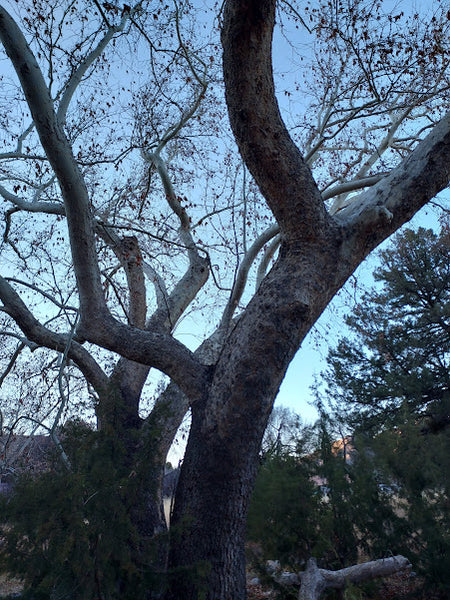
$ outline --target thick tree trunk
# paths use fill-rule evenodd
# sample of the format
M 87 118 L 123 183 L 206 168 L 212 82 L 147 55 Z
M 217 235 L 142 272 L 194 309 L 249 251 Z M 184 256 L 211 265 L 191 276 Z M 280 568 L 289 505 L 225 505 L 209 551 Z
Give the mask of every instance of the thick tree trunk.
M 336 262 L 339 255 L 339 243 L 335 237 L 324 232 L 320 241 L 301 260 L 297 250 L 281 246 L 279 259 L 227 339 L 215 367 L 213 379 L 206 399 L 193 403 L 191 431 L 176 495 L 175 508 L 170 532 L 169 573 L 170 583 L 167 600 L 196 600 L 200 598 L 211 600 L 240 600 L 246 598 L 244 548 L 247 510 L 253 487 L 261 441 L 272 406 L 287 367 L 302 340 L 342 282 Z
M 174 515 L 171 522 L 169 564 L 170 591 L 167 598 L 171 600 L 204 598 L 210 600 L 238 600 L 246 598 L 244 548 L 247 510 L 257 467 L 260 444 L 271 409 L 285 371 L 300 343 L 334 292 L 338 270 L 334 262 L 337 253 L 336 243 L 324 239 L 312 265 L 303 259 L 301 281 L 296 280 L 293 270 L 294 263 L 298 265 L 298 255 L 281 249 L 281 258 L 264 281 L 257 296 L 251 302 L 226 341 L 217 364 L 207 398 L 193 404 L 191 431 L 176 495 Z
M 248 502 L 252 492 L 256 469 L 259 444 L 257 440 L 244 440 L 241 430 L 236 431 L 235 440 L 225 440 L 219 433 L 213 434 L 206 439 L 202 434 L 205 416 L 204 408 L 196 407 L 193 413 L 193 422 L 186 456 L 178 486 L 174 513 L 171 520 L 169 571 L 170 590 L 166 600 L 196 600 L 200 598 L 219 600 L 237 600 L 245 598 L 245 558 L 244 551 L 246 518 Z

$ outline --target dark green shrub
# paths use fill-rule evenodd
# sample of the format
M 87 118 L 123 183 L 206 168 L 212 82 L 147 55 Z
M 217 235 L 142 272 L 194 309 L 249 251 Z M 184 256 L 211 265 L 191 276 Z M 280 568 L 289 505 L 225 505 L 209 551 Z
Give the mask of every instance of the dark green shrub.
M 77 600 L 108 599 L 135 600 L 160 584 L 151 565 L 155 563 L 155 546 L 138 531 L 132 516 L 135 501 L 141 491 L 139 479 L 127 465 L 124 447 L 118 439 L 92 430 L 80 423 L 71 423 L 64 435 L 64 445 L 71 462 L 70 473 L 55 455 L 50 462 L 49 470 L 36 476 L 24 475 L 18 479 L 12 497 L 2 500 L 2 525 L 4 541 L 0 553 L 0 570 L 23 578 L 25 585 L 24 597 L 39 600 L 52 598 Z

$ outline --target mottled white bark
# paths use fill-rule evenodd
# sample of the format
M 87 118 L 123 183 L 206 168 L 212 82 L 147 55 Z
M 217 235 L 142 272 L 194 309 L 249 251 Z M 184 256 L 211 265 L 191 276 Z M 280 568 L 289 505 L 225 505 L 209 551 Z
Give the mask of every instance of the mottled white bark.
M 34 56 L 16 23 L 4 8 L 0 6 L 0 36 L 6 52 L 15 69 L 26 97 L 40 140 L 60 186 L 64 201 L 73 262 L 80 302 L 80 323 L 78 329 L 79 336 L 106 349 L 114 351 L 131 360 L 153 366 L 173 378 L 185 392 L 195 398 L 201 397 L 204 392 L 207 373 L 184 345 L 165 333 L 140 330 L 123 324 L 114 319 L 107 308 L 102 286 L 95 239 L 95 223 L 91 212 L 89 196 L 83 177 L 73 155 L 72 150 L 58 119 L 45 81 Z
M 373 579 L 391 576 L 397 573 L 403 572 L 411 569 L 411 563 L 404 557 L 400 555 L 355 565 L 336 571 L 332 571 L 318 568 L 315 559 L 309 559 L 306 570 L 298 574 L 301 582 L 298 600 L 319 600 L 322 594 L 327 588 L 344 589 L 348 583 L 358 584 Z
M 316 559 L 310 558 L 307 562 L 306 568 L 303 572 L 293 573 L 280 570 L 278 561 L 269 561 L 267 569 L 268 573 L 278 583 L 287 587 L 294 586 L 299 588 L 298 600 L 319 600 L 327 588 L 344 589 L 349 583 L 356 584 L 375 579 L 387 577 L 399 573 L 410 571 L 412 567 L 408 559 L 400 555 L 390 557 L 367 562 L 334 571 L 318 568 Z
M 167 594 L 173 600 L 197 598 L 203 590 L 210 600 L 237 600 L 245 596 L 244 534 L 246 513 L 256 469 L 259 446 L 277 391 L 292 357 L 326 306 L 367 254 L 448 184 L 450 157 L 448 116 L 444 119 L 399 167 L 389 174 L 338 184 L 321 195 L 308 165 L 283 123 L 276 99 L 272 74 L 271 49 L 276 0 L 227 0 L 223 14 L 224 79 L 230 120 L 241 155 L 258 185 L 276 222 L 248 251 L 240 267 L 222 324 L 228 333 L 203 351 L 192 352 L 170 335 L 176 323 L 206 281 L 210 266 L 195 244 L 188 215 L 174 189 L 161 153 L 163 146 L 176 135 L 196 111 L 205 88 L 192 68 L 200 92 L 174 127 L 167 128 L 159 145 L 142 154 L 160 176 L 170 210 L 178 217 L 180 244 L 191 261 L 184 275 L 170 292 L 151 267 L 141 264 L 138 244 L 111 234 L 110 240 L 128 277 L 130 325 L 114 319 L 106 306 L 98 264 L 95 236 L 99 231 L 106 240 L 110 225 L 97 223 L 91 211 L 89 194 L 63 129 L 65 106 L 88 60 L 74 76 L 56 114 L 44 79 L 25 40 L 7 12 L 0 8 L 0 35 L 23 87 L 41 142 L 62 191 L 64 209 L 53 203 L 38 204 L 43 211 L 66 215 L 80 300 L 81 324 L 68 353 L 99 392 L 103 417 L 125 429 L 140 430 L 153 451 L 153 473 L 159 482 L 164 455 L 178 423 L 189 404 L 192 408 L 193 424 L 177 495 L 174 522 L 180 524 L 180 535 L 171 539 L 171 572 L 181 575 Z M 55 333 L 38 322 L 8 281 L 0 278 L 0 298 L 7 313 L 15 320 L 29 341 L 63 352 L 68 346 L 68 336 Z M 142 427 L 138 411 L 140 394 L 150 367 L 157 367 L 173 380 Z M 235 321 L 230 321 L 246 284 L 250 266 L 271 235 L 278 235 L 265 254 L 255 295 Z M 122 356 L 108 379 L 82 346 L 84 339 Z M 374 186 L 331 215 L 323 202 L 337 194 L 360 190 L 362 186 Z M 159 287 L 157 311 L 147 316 L 144 280 L 145 272 Z M 0 187 L 0 194 L 14 205 L 12 210 L 37 210 L 37 204 L 26 203 Z M 333 117 L 331 104 L 320 114 L 319 133 L 323 138 Z M 194 565 L 207 565 L 202 582 L 184 575 Z M 311 568 L 311 577 L 321 588 L 325 574 Z M 266 275 L 267 266 L 277 247 L 280 251 L 273 267 Z M 139 460 L 137 447 L 130 447 L 130 457 Z M 119 389 L 119 410 L 106 410 L 113 406 Z M 189 52 L 180 40 L 181 53 Z M 320 146 L 312 144 L 312 157 Z M 339 581 L 334 574 L 327 581 Z
M 262 248 L 279 233 L 279 228 L 276 223 L 266 229 L 253 243 L 247 251 L 244 256 L 239 267 L 229 300 L 223 314 L 220 327 L 224 330 L 225 333 L 233 317 L 233 315 L 244 292 L 248 277 L 249 271 Z
M 350 230 L 356 228 L 360 232 L 368 227 L 380 227 L 390 230 L 389 221 L 396 228 L 405 222 L 430 199 L 432 198 L 448 184 L 450 177 L 450 113 L 447 113 L 428 135 L 401 164 L 372 187 L 355 198 L 337 212 L 336 219 Z
M 37 62 L 18 26 L 4 8 L 0 6 L 0 36 L 6 52 L 14 67 L 27 100 L 34 123 L 43 147 L 60 185 L 65 204 L 75 273 L 78 282 L 82 320 L 88 316 L 101 315 L 106 312 L 106 305 L 102 290 L 100 274 L 98 266 L 94 230 L 87 189 L 79 168 L 73 156 L 71 147 L 58 121 L 49 91 Z

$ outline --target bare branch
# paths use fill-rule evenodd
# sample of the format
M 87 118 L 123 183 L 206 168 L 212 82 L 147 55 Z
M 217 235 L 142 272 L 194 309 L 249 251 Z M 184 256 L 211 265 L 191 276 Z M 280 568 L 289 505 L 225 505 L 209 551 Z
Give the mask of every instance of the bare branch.
M 224 311 L 220 327 L 226 331 L 230 323 L 234 313 L 243 294 L 248 277 L 248 273 L 258 254 L 263 247 L 268 242 L 279 233 L 279 226 L 275 224 L 270 227 L 254 241 L 252 245 L 248 250 L 240 264 L 230 298 Z
M 15 278 L 10 277 L 6 277 L 4 280 L 10 283 L 12 282 L 27 287 L 32 290 L 35 291 L 52 302 L 56 306 L 61 309 L 74 311 L 76 313 L 78 312 L 78 308 L 74 306 L 70 306 L 66 304 L 59 302 L 54 296 L 43 290 L 34 284 Z
M 275 254 L 280 246 L 281 240 L 281 236 L 277 235 L 269 245 L 265 251 L 258 267 L 256 279 L 255 289 L 258 290 L 261 284 L 261 283 L 267 272 L 268 267 Z
M 58 387 L 61 399 L 59 407 L 51 428 L 50 431 L 50 435 L 58 450 L 64 464 L 68 470 L 71 470 L 71 463 L 61 443 L 56 430 L 59 424 L 62 415 L 68 401 L 68 399 L 65 393 L 62 379 L 67 361 L 71 345 L 72 345 L 77 323 L 79 315 L 77 314 L 76 318 L 75 318 L 69 335 L 67 341 L 66 346 L 62 355 L 58 375 Z
M 72 75 L 67 83 L 63 94 L 60 101 L 56 115 L 58 124 L 62 128 L 65 122 L 67 111 L 70 103 L 77 88 L 91 66 L 101 55 L 107 46 L 116 34 L 122 31 L 130 17 L 130 11 L 124 11 L 120 24 L 117 26 L 111 26 L 108 21 L 98 2 L 95 3 L 109 29 L 94 49 L 90 52 Z
M 13 368 L 16 361 L 22 351 L 26 347 L 26 343 L 21 342 L 17 346 L 6 367 L 3 372 L 0 376 L 0 388 L 4 381 Z M 0 429 L 1 431 L 1 426 Z
M 95 319 L 107 311 L 102 289 L 96 253 L 95 240 L 88 193 L 82 176 L 74 158 L 68 141 L 60 127 L 47 86 L 37 63 L 22 33 L 5 9 L 0 7 L 0 36 L 6 51 L 14 66 L 24 92 L 43 147 L 60 185 L 65 204 L 75 272 L 79 286 L 81 315 L 81 319 L 90 318 Z
M 298 600 L 318 600 L 326 588 L 343 589 L 349 583 L 359 583 L 365 581 L 388 576 L 399 572 L 403 572 L 411 569 L 411 565 L 406 557 L 400 556 L 395 556 L 387 558 L 356 565 L 336 571 L 331 571 L 318 568 L 315 559 L 309 559 L 306 570 L 299 574 L 301 579 L 301 583 Z
M 332 198 L 338 197 L 329 210 L 330 214 L 334 214 L 343 208 L 345 200 L 347 197 L 348 193 L 364 188 L 373 186 L 380 181 L 387 175 L 385 173 L 341 183 L 326 190 L 322 194 L 324 201 L 328 200 Z M 341 195 L 344 195 L 343 199 Z
M 8 315 L 12 317 L 30 342 L 64 353 L 68 339 L 67 335 L 53 332 L 39 323 L 22 301 L 18 295 L 4 278 L 0 276 L 0 298 L 4 304 L 3 309 Z M 75 363 L 96 390 L 103 390 L 107 380 L 106 376 L 91 355 L 78 343 L 74 342 L 70 345 L 69 356 Z
M 12 203 L 17 208 L 28 212 L 53 214 L 58 215 L 64 215 L 65 213 L 64 204 L 57 202 L 50 202 L 46 201 L 36 202 L 28 202 L 6 190 L 3 186 L 0 185 L 0 195 L 6 200 Z
M 144 260 L 143 263 L 143 270 L 145 275 L 148 279 L 153 285 L 155 292 L 156 300 L 158 309 L 164 309 L 167 305 L 168 291 L 164 280 L 158 272 L 154 269 L 150 263 Z
M 367 234 L 368 228 L 372 230 L 377 222 L 383 222 L 386 237 L 401 225 L 412 217 L 414 213 L 447 186 L 450 180 L 450 113 L 447 113 L 429 134 L 401 164 L 374 186 L 354 199 L 348 206 L 337 212 L 335 217 L 339 222 L 356 231 L 362 245 L 368 241 Z
M 127 236 L 120 238 L 114 232 L 112 228 L 98 227 L 99 234 L 111 248 L 119 260 L 126 274 L 128 287 L 128 292 L 129 311 L 125 311 L 128 316 L 130 324 L 139 327 L 143 328 L 145 324 L 147 308 L 143 261 L 137 238 L 134 236 Z

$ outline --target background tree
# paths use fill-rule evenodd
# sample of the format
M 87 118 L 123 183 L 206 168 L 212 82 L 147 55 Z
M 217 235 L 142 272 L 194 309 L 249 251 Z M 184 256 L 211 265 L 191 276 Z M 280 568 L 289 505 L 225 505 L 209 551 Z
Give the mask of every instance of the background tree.
M 250 560 L 264 571 L 267 560 L 279 560 L 282 565 L 292 571 L 297 571 L 305 560 L 313 554 L 313 548 L 316 542 L 318 504 L 320 500 L 316 485 L 311 478 L 316 472 L 313 463 L 316 459 L 312 428 L 301 425 L 299 417 L 283 407 L 277 407 L 272 414 L 263 440 L 260 464 L 250 507 L 247 529 L 247 539 L 257 544 L 252 555 L 252 545 L 249 546 Z M 289 439 L 282 438 L 277 433 L 289 431 Z M 277 425 L 275 443 L 273 439 L 274 423 Z
M 336 436 L 336 430 L 329 416 L 323 412 L 314 427 L 298 429 L 296 450 L 284 449 L 265 455 L 259 470 L 249 511 L 248 530 L 249 541 L 257 546 L 250 558 L 265 569 L 267 560 L 279 559 L 282 570 L 293 572 L 302 571 L 310 558 L 317 559 L 321 568 L 334 570 L 351 566 L 363 559 L 374 559 L 385 556 L 390 552 L 396 531 L 397 518 L 392 507 L 387 503 L 374 469 L 373 456 L 355 451 L 355 440 L 349 436 L 344 439 Z M 294 592 L 287 590 L 288 597 Z
M 389 540 L 389 548 L 407 556 L 424 579 L 427 594 L 435 593 L 437 597 L 446 597 L 450 583 L 445 562 L 449 549 L 448 501 L 450 480 L 446 466 L 449 447 L 448 411 L 449 357 L 449 297 L 450 287 L 449 268 L 450 248 L 448 227 L 445 221 L 439 233 L 420 228 L 416 231 L 404 230 L 381 254 L 381 265 L 374 273 L 377 286 L 365 294 L 347 321 L 353 335 L 351 339 L 342 339 L 329 355 L 329 368 L 326 374 L 327 394 L 343 428 L 351 429 L 354 435 L 357 457 L 354 468 L 362 472 L 374 474 L 377 503 L 395 510 L 395 515 L 391 522 L 376 518 L 369 539 L 381 542 Z M 364 485 L 361 496 L 370 501 L 370 486 Z M 375 515 L 373 504 L 362 513 Z M 358 479 L 350 483 L 353 496 Z
M 363 561 L 398 555 L 409 557 L 417 577 L 403 581 L 403 587 L 395 592 L 397 598 L 447 598 L 449 583 L 446 559 L 449 550 L 447 505 L 449 480 L 445 466 L 449 440 L 442 435 L 422 436 L 412 422 L 405 423 L 400 433 L 397 429 L 386 430 L 374 436 L 360 431 L 344 440 L 336 436 L 336 424 L 324 414 L 316 425 L 314 437 L 298 429 L 300 453 L 285 451 L 267 455 L 260 466 L 250 507 L 248 523 L 249 559 L 267 583 L 278 589 L 279 597 L 296 597 L 296 590 L 276 583 L 267 573 L 267 560 L 279 559 L 281 572 L 297 573 L 304 570 L 309 558 L 316 559 L 320 568 L 331 570 L 346 568 Z M 388 584 L 362 583 L 354 593 L 361 598 L 379 598 L 392 594 L 394 587 Z M 308 439 L 307 448 L 301 446 Z
M 134 498 L 139 492 L 139 477 L 130 477 L 123 445 L 102 432 L 98 434 L 81 422 L 72 421 L 65 426 L 63 436 L 64 448 L 71 465 L 69 473 L 56 450 L 46 456 L 48 469 L 37 473 L 23 472 L 17 479 L 13 496 L 0 497 L 2 544 L 0 559 L 1 572 L 19 576 L 25 587 L 23 597 L 45 599 L 59 597 L 74 597 L 82 599 L 145 596 L 149 591 L 161 588 L 160 575 L 147 565 L 158 565 L 159 539 L 142 548 L 142 533 L 136 526 L 134 511 Z
M 447 597 L 450 584 L 446 558 L 450 549 L 448 505 L 450 482 L 447 469 L 449 445 L 448 429 L 433 435 L 422 435 L 419 424 L 411 418 L 406 419 L 402 427 L 384 431 L 377 436 L 362 436 L 361 440 L 367 452 L 372 454 L 372 465 L 386 502 L 395 508 L 398 518 L 392 532 L 393 541 L 390 546 L 393 552 L 400 552 L 407 556 L 414 565 L 414 570 L 420 575 L 422 586 L 418 587 L 417 595 L 430 596 L 443 599 Z
M 385 13 L 380 3 L 297 5 L 279 3 L 291 17 L 280 16 L 287 27 L 299 26 L 311 37 L 311 70 L 305 71 L 312 100 L 307 121 L 293 111 L 288 117 L 292 137 L 282 119 L 275 91 L 271 60 L 277 2 L 227 0 L 220 18 L 225 96 L 228 117 L 246 172 L 232 145 L 217 87 L 222 78 L 214 67 L 219 46 L 218 33 L 189 3 L 138 3 L 131 5 L 25 2 L 0 11 L 0 35 L 11 67 L 5 75 L 5 110 L 2 196 L 5 202 L 0 293 L 5 320 L 1 331 L 20 340 L 4 370 L 12 377 L 28 347 L 56 362 L 57 399 L 52 430 L 71 398 L 71 373 L 80 372 L 91 394 L 100 430 L 123 447 L 123 465 L 136 475 L 132 516 L 144 549 L 165 527 L 161 506 L 161 482 L 167 451 L 189 406 L 193 421 L 177 491 L 168 554 L 171 576 L 167 598 L 240 598 L 245 596 L 244 536 L 247 508 L 255 475 L 260 444 L 277 391 L 292 357 L 325 307 L 368 253 L 446 187 L 449 181 L 448 20 L 444 10 L 428 16 Z M 176 325 L 196 302 L 215 308 L 202 343 L 191 349 L 175 333 Z M 170 379 L 165 390 L 146 406 L 144 387 L 151 367 Z M 156 570 L 164 570 L 167 558 L 162 547 Z M 278 96 L 293 94 L 295 81 L 286 90 L 278 84 Z M 246 285 L 256 280 L 254 293 Z
M 434 431 L 448 426 L 450 416 L 449 375 L 450 321 L 450 238 L 448 224 L 444 223 L 439 234 L 419 227 L 417 231 L 407 230 L 396 237 L 394 243 L 380 253 L 381 265 L 374 273 L 375 280 L 379 285 L 364 295 L 352 313 L 346 320 L 352 337 L 341 339 L 337 347 L 329 352 L 327 377 L 328 387 L 327 395 L 338 403 L 340 414 L 344 413 L 351 421 L 353 410 L 360 425 L 363 419 L 377 428 L 403 424 L 406 419 L 420 421 L 425 429 Z

